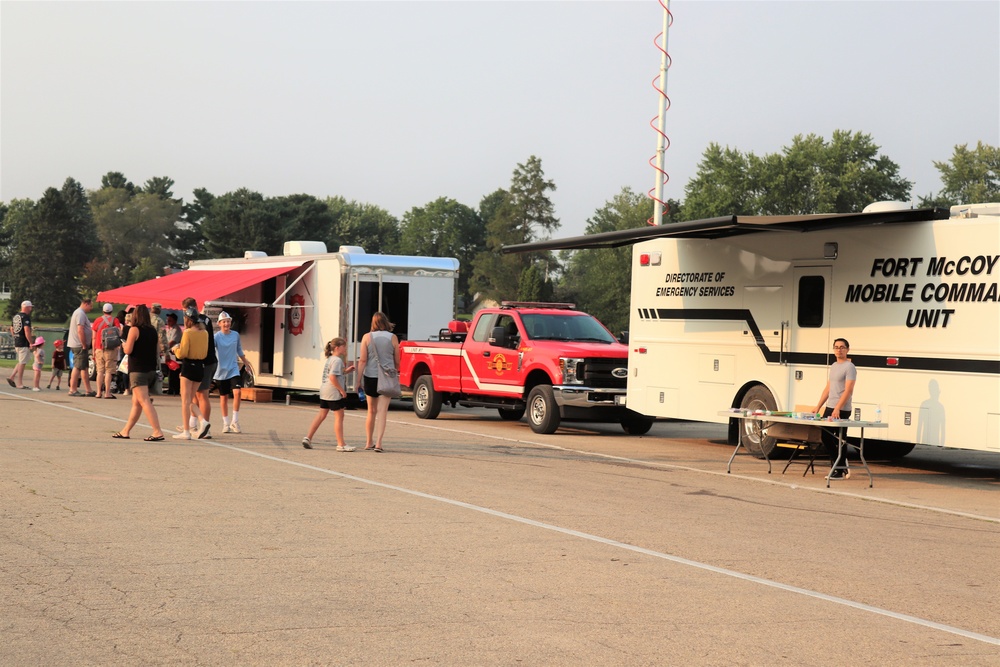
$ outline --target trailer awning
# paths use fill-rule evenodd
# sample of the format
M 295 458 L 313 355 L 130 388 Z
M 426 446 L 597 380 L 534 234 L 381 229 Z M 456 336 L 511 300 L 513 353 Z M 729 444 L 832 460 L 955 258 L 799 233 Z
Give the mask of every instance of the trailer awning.
M 181 309 L 184 298 L 193 297 L 202 308 L 206 301 L 213 301 L 293 270 L 300 267 L 309 260 L 295 261 L 249 267 L 237 265 L 196 266 L 181 272 L 98 293 L 98 299 L 104 302 L 146 304 L 158 303 L 168 309 Z
M 938 208 L 928 208 L 855 213 L 781 216 L 739 216 L 735 215 L 608 232 L 561 239 L 539 241 L 501 247 L 502 254 L 567 249 L 615 248 L 657 238 L 692 238 L 713 239 L 755 233 L 797 233 L 857 226 L 890 224 L 947 219 L 950 213 L 948 209 Z

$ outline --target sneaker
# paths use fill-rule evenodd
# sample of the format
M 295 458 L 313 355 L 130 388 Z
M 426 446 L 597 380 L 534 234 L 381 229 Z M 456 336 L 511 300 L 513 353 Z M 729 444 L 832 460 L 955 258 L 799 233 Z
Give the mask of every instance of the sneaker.
M 304 437 L 302 440 L 302 446 L 307 449 L 313 449 L 310 439 L 308 437 Z
M 210 439 L 209 433 L 210 429 L 210 423 L 206 421 L 202 427 L 201 425 L 196 433 L 196 439 Z
M 337 448 L 336 446 L 336 451 L 341 452 L 351 452 L 356 451 L 356 447 L 350 446 L 338 446 Z
M 223 432 L 224 434 L 233 432 L 229 423 L 224 423 Z
M 35 387 L 31 389 L 33 390 L 31 391 L 37 392 L 41 391 L 40 388 Z
M 188 431 L 183 431 L 173 435 L 171 438 L 181 440 L 192 440 L 191 433 Z
M 232 422 L 230 426 L 230 432 L 236 434 L 240 434 L 241 430 L 238 422 Z
M 844 480 L 849 479 L 850 475 L 850 470 L 838 469 L 833 471 L 828 475 L 827 474 L 826 479 L 831 480 Z

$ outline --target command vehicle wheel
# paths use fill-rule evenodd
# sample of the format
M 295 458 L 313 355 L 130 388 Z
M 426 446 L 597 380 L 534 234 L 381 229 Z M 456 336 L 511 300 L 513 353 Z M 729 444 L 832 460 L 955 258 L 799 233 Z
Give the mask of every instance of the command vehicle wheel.
M 534 432 L 542 434 L 552 434 L 558 429 L 561 418 L 558 406 L 555 402 L 553 391 L 551 385 L 538 385 L 531 390 L 528 397 L 527 406 L 530 427 Z
M 435 419 L 441 411 L 443 400 L 442 394 L 434 389 L 431 376 L 427 375 L 422 375 L 415 384 L 412 397 L 414 412 L 420 419 Z
M 499 415 L 503 421 L 517 421 L 521 419 L 525 413 L 525 407 L 511 409 L 505 408 L 498 408 Z
M 773 458 L 777 452 L 776 439 L 763 434 L 761 428 L 762 422 L 755 420 L 740 420 L 741 427 L 740 436 L 744 445 L 748 451 L 758 458 L 763 458 L 766 452 L 767 458 Z M 743 398 L 741 405 L 741 409 L 754 411 L 759 410 L 765 411 L 769 410 L 773 411 L 777 409 L 775 400 L 769 390 L 762 385 L 756 385 L 749 390 Z
M 621 420 L 621 425 L 625 433 L 631 435 L 642 435 L 648 433 L 652 426 L 655 420 L 635 417 Z

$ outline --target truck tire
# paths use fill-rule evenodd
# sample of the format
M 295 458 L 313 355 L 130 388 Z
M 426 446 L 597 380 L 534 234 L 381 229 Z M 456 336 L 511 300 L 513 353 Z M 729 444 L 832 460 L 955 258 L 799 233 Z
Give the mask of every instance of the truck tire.
M 525 408 L 523 407 L 510 409 L 508 408 L 497 408 L 501 419 L 505 421 L 519 421 L 525 413 Z
M 533 431 L 540 434 L 552 434 L 558 429 L 561 419 L 558 406 L 555 401 L 551 385 L 537 385 L 529 393 L 527 403 L 527 410 L 530 426 Z
M 740 431 L 739 436 L 747 450 L 757 458 L 764 458 L 765 453 L 768 458 L 773 458 L 778 451 L 776 438 L 765 436 L 761 431 L 761 422 L 756 420 L 740 420 Z M 744 396 L 741 403 L 741 409 L 754 411 L 756 410 L 773 411 L 777 409 L 775 400 L 769 390 L 764 385 L 754 385 Z
M 631 435 L 643 435 L 649 432 L 655 420 L 638 417 L 631 417 L 621 420 L 621 425 L 625 433 Z
M 414 412 L 418 418 L 425 419 L 435 419 L 439 414 L 442 408 L 443 398 L 442 394 L 434 389 L 432 379 L 430 375 L 422 375 L 418 379 L 414 386 L 412 397 Z

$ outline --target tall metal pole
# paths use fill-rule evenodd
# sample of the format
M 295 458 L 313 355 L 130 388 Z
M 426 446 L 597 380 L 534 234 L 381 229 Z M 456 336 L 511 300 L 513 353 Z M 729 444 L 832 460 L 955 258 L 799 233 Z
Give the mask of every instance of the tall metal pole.
M 662 40 L 659 91 L 658 139 L 656 159 L 656 182 L 654 188 L 654 205 L 653 224 L 658 225 L 662 224 L 663 212 L 663 190 L 665 169 L 666 133 L 665 133 L 667 101 L 666 93 L 669 64 L 668 48 L 668 34 L 670 21 L 669 0 L 660 0 L 663 11 Z

